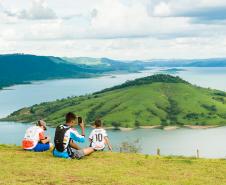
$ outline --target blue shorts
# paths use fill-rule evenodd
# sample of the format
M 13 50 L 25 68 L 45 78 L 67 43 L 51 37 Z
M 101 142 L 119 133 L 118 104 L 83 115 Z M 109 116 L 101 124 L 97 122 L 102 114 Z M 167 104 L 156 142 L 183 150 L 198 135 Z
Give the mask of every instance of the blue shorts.
M 41 152 L 46 151 L 50 149 L 50 144 L 48 143 L 44 144 L 42 143 L 38 143 L 33 150 L 36 152 Z

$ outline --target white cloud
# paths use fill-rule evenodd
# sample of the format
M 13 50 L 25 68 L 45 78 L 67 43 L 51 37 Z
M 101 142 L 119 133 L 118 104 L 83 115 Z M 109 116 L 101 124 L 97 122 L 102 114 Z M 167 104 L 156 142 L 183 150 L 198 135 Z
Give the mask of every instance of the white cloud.
M 168 4 L 164 2 L 161 2 L 155 6 L 153 11 L 153 15 L 156 16 L 164 16 L 162 17 L 166 16 L 168 16 L 172 13 L 171 12 L 170 8 Z
M 168 17 L 166 16 L 173 17 L 187 17 L 192 19 L 196 19 L 200 20 L 197 22 L 201 23 L 205 23 L 208 20 L 212 21 L 213 20 L 226 20 L 226 14 L 225 16 L 226 6 L 226 0 L 218 0 L 214 1 L 210 0 L 185 0 L 181 1 L 173 0 L 168 0 L 166 1 L 162 1 L 158 3 L 154 1 L 156 3 L 150 3 L 149 6 L 149 13 L 152 15 L 162 17 Z
M 225 54 L 226 48 L 225 44 L 226 34 L 225 22 L 221 22 L 217 24 L 213 22 L 194 22 L 194 16 L 204 16 L 202 10 L 209 8 L 212 10 L 217 7 L 226 5 L 226 0 L 220 0 L 213 1 L 209 0 L 185 0 L 181 1 L 173 0 L 94 0 L 93 1 L 85 0 L 81 1 L 69 0 L 67 2 L 59 0 L 33 0 L 31 6 L 28 6 L 30 1 L 26 0 L 17 1 L 11 0 L 0 0 L 0 21 L 0 39 L 1 53 L 7 53 L 10 51 L 48 55 L 106 57 L 131 59 L 156 58 L 190 58 L 221 57 Z M 216 12 L 219 19 L 219 13 L 214 10 L 211 14 L 204 14 L 208 18 L 213 17 Z
M 55 12 L 50 8 L 48 6 L 45 0 L 33 0 L 30 7 L 27 9 L 25 9 L 18 11 L 5 10 L 4 12 L 10 17 L 16 17 L 19 19 L 37 20 L 54 19 L 58 18 L 57 17 Z
M 171 35 L 175 32 L 183 32 L 187 30 L 190 30 L 189 26 L 188 19 L 184 18 L 167 18 L 163 19 L 158 17 L 152 17 L 148 14 L 147 7 L 142 3 L 138 1 L 128 6 L 125 5 L 116 0 L 110 0 L 105 1 L 96 8 L 98 12 L 97 16 L 91 20 L 91 28 L 96 35 L 112 38 L 131 37 L 162 37 L 165 35 Z M 156 13 L 160 13 L 160 9 L 158 9 Z M 162 6 L 160 3 L 160 8 Z
M 179 38 L 172 40 L 162 40 L 150 38 L 141 39 L 143 38 L 129 39 L 111 39 L 105 40 L 95 39 L 75 40 L 61 41 L 53 40 L 52 42 L 46 41 L 40 42 L 32 42 L 28 41 L 21 43 L 22 42 L 17 43 L 12 41 L 8 42 L 1 42 L 1 46 L 4 44 L 11 53 L 14 48 L 14 52 L 21 53 L 29 53 L 43 55 L 72 56 L 70 57 L 79 56 L 104 57 L 109 57 L 117 59 L 139 59 L 162 58 L 197 58 L 220 57 L 224 57 L 226 48 L 226 40 L 223 38 L 216 39 L 212 38 Z

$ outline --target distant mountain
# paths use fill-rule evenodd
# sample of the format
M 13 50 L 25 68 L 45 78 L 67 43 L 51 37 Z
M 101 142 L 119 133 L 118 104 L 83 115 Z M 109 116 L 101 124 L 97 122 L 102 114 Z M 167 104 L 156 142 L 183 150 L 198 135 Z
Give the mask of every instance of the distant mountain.
M 226 67 L 226 58 L 222 58 L 202 59 L 163 59 L 141 60 L 127 60 L 129 61 L 121 60 L 114 60 L 106 58 L 97 58 L 83 57 L 80 57 L 76 58 L 62 58 L 65 60 L 71 63 L 78 64 L 80 64 L 92 66 L 99 66 L 104 67 L 109 66 L 118 68 L 119 66 L 124 67 L 128 67 L 128 63 L 130 66 L 132 63 L 132 67 L 138 68 L 153 67 Z
M 186 65 L 186 67 L 226 67 L 226 59 L 207 59 L 205 60 L 193 60 L 193 62 Z
M 226 125 L 226 94 L 225 92 L 198 87 L 191 84 L 178 77 L 175 77 L 168 75 L 160 74 L 146 77 L 127 82 L 121 85 L 110 88 L 91 95 L 76 97 L 72 97 L 47 103 L 43 103 L 29 107 L 21 109 L 13 113 L 4 120 L 10 121 L 27 122 L 37 121 L 39 119 L 45 119 L 49 125 L 54 126 L 64 122 L 64 117 L 67 112 L 71 111 L 84 117 L 87 123 L 91 123 L 98 117 L 102 118 L 104 122 L 104 126 L 125 127 L 133 127 L 146 126 L 163 125 L 161 126 L 174 125 Z
M 70 58 L 64 57 L 64 58 L 49 56 L 41 56 L 22 54 L 10 54 L 8 55 L 0 55 L 0 88 L 17 84 L 29 83 L 30 81 L 39 80 L 55 79 L 64 78 L 78 78 L 91 77 L 101 75 L 108 73 L 131 72 L 137 72 L 145 69 L 148 67 L 168 67 L 172 68 L 179 67 L 226 67 L 226 59 L 222 58 L 216 59 L 210 59 L 178 60 L 150 60 L 146 61 L 134 60 L 129 61 L 119 60 L 114 60 L 106 58 L 96 58 L 84 57 Z
M 70 63 L 77 64 L 92 66 L 98 65 L 102 65 L 102 62 L 100 58 L 83 57 L 73 57 L 71 58 L 67 57 L 63 57 L 62 59 Z
M 26 83 L 35 80 L 44 80 L 48 79 L 67 78 L 73 78 L 88 77 L 95 76 L 93 75 L 101 72 L 98 70 L 86 68 L 82 66 L 70 64 L 65 62 L 65 61 L 58 57 L 54 57 L 38 56 L 32 55 L 14 54 L 12 55 L 0 55 L 0 87 L 8 86 L 15 84 Z
M 101 70 L 101 69 L 107 72 L 108 71 L 121 71 L 136 72 L 145 68 L 147 63 L 140 61 L 131 61 L 115 60 L 110 59 L 106 58 L 94 58 L 86 57 L 70 58 L 66 58 L 64 57 L 63 59 L 68 62 L 73 64 L 80 65 L 86 65 L 90 67 L 91 68 L 93 68 Z
M 187 60 L 183 59 L 178 59 L 160 60 L 150 60 L 146 61 L 148 66 L 155 67 L 226 67 L 226 58 L 218 58 L 214 59 L 215 58 L 211 59 L 191 59 Z
M 115 61 L 108 59 L 101 59 L 101 63 L 97 65 L 88 65 L 88 62 L 91 62 L 91 58 L 84 58 L 83 61 L 87 61 L 87 64 L 83 63 L 79 62 L 72 61 L 75 59 L 65 59 L 59 57 L 47 56 L 41 56 L 22 54 L 11 54 L 9 55 L 0 55 L 0 88 L 17 84 L 29 83 L 30 81 L 39 80 L 55 79 L 64 78 L 82 78 L 91 77 L 103 74 L 103 73 L 121 71 L 132 72 L 136 72 L 145 68 L 135 63 L 133 64 L 127 64 L 119 61 Z

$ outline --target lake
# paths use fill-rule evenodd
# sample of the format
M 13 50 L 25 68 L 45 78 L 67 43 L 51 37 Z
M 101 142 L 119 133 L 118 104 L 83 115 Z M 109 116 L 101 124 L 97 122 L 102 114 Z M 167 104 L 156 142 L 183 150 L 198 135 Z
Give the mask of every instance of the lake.
M 179 71 L 177 75 L 193 84 L 203 87 L 204 87 L 226 91 L 226 68 L 224 67 L 219 68 L 219 67 L 212 68 L 208 68 L 204 67 L 206 68 L 181 68 L 186 70 L 184 71 Z
M 141 152 L 147 154 L 155 154 L 157 149 L 160 148 L 163 155 L 177 155 L 194 156 L 198 148 L 200 151 L 200 156 L 215 158 L 226 157 L 226 127 L 222 127 L 220 128 L 195 130 L 182 128 L 180 129 L 168 131 L 159 129 L 139 129 L 125 132 L 109 130 L 108 132 L 114 147 L 118 148 L 121 142 L 126 141 L 132 141 L 139 139 L 142 150 Z M 5 90 L 0 91 L 0 117 L 6 116 L 16 110 L 23 107 L 47 101 L 51 101 L 70 96 L 74 96 L 87 94 L 120 84 L 126 81 L 150 75 L 156 73 L 165 68 L 153 68 L 140 73 L 120 74 L 115 74 L 97 78 L 85 79 L 67 79 L 59 80 L 41 81 L 26 85 L 18 85 L 10 87 Z M 208 87 L 221 90 L 226 91 L 226 68 L 182 68 L 186 71 L 180 71 L 175 74 L 192 83 L 204 87 Z M 0 143 L 11 144 L 15 144 L 19 145 L 26 129 L 30 125 L 10 122 L 0 122 Z M 48 133 L 53 137 L 54 129 L 49 127 Z M 87 135 L 91 130 L 87 129 Z M 83 146 L 88 145 L 86 142 Z
M 156 154 L 157 148 L 160 148 L 161 155 L 171 155 L 196 156 L 196 150 L 198 149 L 200 153 L 200 157 L 213 158 L 226 158 L 226 127 L 218 127 L 220 128 L 202 129 L 192 129 L 182 128 L 168 131 L 159 129 L 138 129 L 126 132 L 110 130 L 107 130 L 109 137 L 115 151 L 119 151 L 119 147 L 122 142 L 133 142 L 138 139 L 141 147 L 141 152 L 145 154 L 149 154 L 153 155 Z M 10 122 L 2 122 L 0 128 L 0 143 L 20 145 L 25 131 L 31 124 L 26 124 Z M 47 128 L 47 134 L 51 136 L 53 142 L 55 129 L 53 128 Z M 86 128 L 86 137 L 88 138 L 91 128 Z M 85 147 L 89 146 L 89 144 L 86 140 L 86 143 L 79 145 Z
M 52 101 L 58 99 L 64 98 L 70 96 L 75 96 L 87 94 L 120 84 L 128 80 L 132 80 L 138 78 L 148 76 L 156 73 L 165 68 L 154 68 L 152 69 L 143 71 L 140 73 L 116 74 L 97 78 L 81 79 L 72 79 L 54 80 L 34 82 L 35 83 L 24 85 L 17 85 L 9 87 L 4 90 L 0 91 L 0 118 L 4 117 L 8 115 L 14 111 L 26 106 L 29 106 L 43 102 Z M 226 68 L 181 68 L 185 70 L 172 75 L 177 75 L 190 82 L 190 83 L 198 85 L 204 87 L 209 87 L 217 89 L 226 91 Z
M 70 96 L 75 96 L 87 94 L 91 93 L 110 87 L 120 84 L 128 80 L 132 80 L 138 78 L 148 76 L 155 73 L 158 69 L 149 70 L 143 71 L 139 73 L 117 74 L 96 78 L 78 79 L 71 79 L 51 80 L 34 82 L 30 84 L 17 85 L 9 87 L 4 90 L 0 90 L 0 118 L 4 117 L 8 115 L 14 111 L 26 106 L 29 106 L 43 102 L 52 101 L 58 99 L 64 98 Z

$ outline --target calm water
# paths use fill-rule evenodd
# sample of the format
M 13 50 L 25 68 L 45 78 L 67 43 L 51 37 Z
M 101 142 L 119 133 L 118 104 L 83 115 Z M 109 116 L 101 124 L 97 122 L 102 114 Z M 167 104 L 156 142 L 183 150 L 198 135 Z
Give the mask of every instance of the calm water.
M 187 71 L 180 71 L 177 75 L 193 84 L 198 85 L 202 87 L 208 87 L 221 90 L 226 91 L 226 68 L 224 67 L 220 68 L 183 68 Z
M 158 72 L 161 69 L 156 68 L 151 70 L 143 71 L 140 73 L 132 73 L 128 74 L 112 75 L 115 77 L 107 76 L 98 78 L 86 79 L 71 79 L 57 80 L 34 82 L 33 84 L 25 85 L 18 85 L 7 88 L 9 90 L 4 90 L 0 91 L 0 118 L 6 116 L 14 111 L 26 106 L 30 106 L 39 103 L 64 98 L 70 96 L 74 96 L 87 94 L 120 84 L 128 80 L 132 80 L 137 78 L 142 77 L 148 76 Z M 179 75 L 184 79 L 194 84 L 204 87 L 209 87 L 217 89 L 226 91 L 226 68 L 183 68 L 187 71 L 181 71 L 175 75 Z
M 161 153 L 167 155 L 179 155 L 194 156 L 198 148 L 200 151 L 200 155 L 204 157 L 211 157 L 213 158 L 226 157 L 226 127 L 221 127 L 221 128 L 197 130 L 185 129 L 180 129 L 168 131 L 157 129 L 140 129 L 127 132 L 113 131 L 108 131 L 110 137 L 114 147 L 117 148 L 122 141 L 132 141 L 139 139 L 142 149 L 142 153 L 155 154 L 157 148 L 161 148 Z M 86 79 L 78 79 L 56 80 L 35 82 L 35 83 L 28 85 L 19 85 L 10 87 L 11 90 L 6 90 L 0 91 L 0 117 L 3 117 L 20 108 L 42 102 L 63 98 L 69 96 L 81 95 L 90 93 L 122 83 L 128 80 L 132 80 L 136 78 L 147 76 L 157 72 L 161 69 L 151 69 L 141 73 L 123 74 L 119 75 L 107 76 L 98 78 Z M 204 87 L 208 87 L 226 91 L 226 68 L 186 68 L 185 71 L 181 71 L 175 75 L 180 76 L 191 83 Z M 19 145 L 25 130 L 29 125 L 16 123 L 2 122 L 0 124 L 0 143 L 15 144 Z M 49 128 L 48 132 L 53 137 L 54 129 Z M 90 129 L 87 129 L 87 136 L 90 131 Z M 88 146 L 87 142 L 82 146 Z
M 168 131 L 159 129 L 139 129 L 126 132 L 117 131 L 111 130 L 107 130 L 110 139 L 115 151 L 118 151 L 120 144 L 124 141 L 128 142 L 132 142 L 138 139 L 141 146 L 141 152 L 145 154 L 156 154 L 157 148 L 160 148 L 162 155 L 173 155 L 196 156 L 196 150 L 199 149 L 201 157 L 214 158 L 226 158 L 226 127 L 219 127 L 221 128 L 205 129 L 195 130 L 182 128 L 180 129 Z M 0 132 L 0 143 L 13 144 L 20 145 L 22 139 L 25 131 L 30 125 L 10 122 L 2 122 Z M 53 140 L 55 128 L 48 128 L 47 133 Z M 86 128 L 86 136 L 88 136 L 92 128 Z M 85 147 L 89 145 L 87 141 L 86 143 L 79 145 Z
M 107 76 L 98 78 L 82 79 L 71 79 L 55 80 L 34 82 L 33 84 L 25 85 L 18 85 L 10 87 L 5 90 L 0 91 L 0 118 L 6 116 L 14 111 L 26 106 L 30 106 L 38 103 L 50 101 L 63 98 L 70 96 L 74 96 L 87 94 L 91 93 L 110 87 L 120 84 L 128 80 L 132 80 L 141 77 L 148 76 L 156 72 L 156 70 L 147 70 L 140 73 L 135 73 L 115 75 L 111 76 Z

